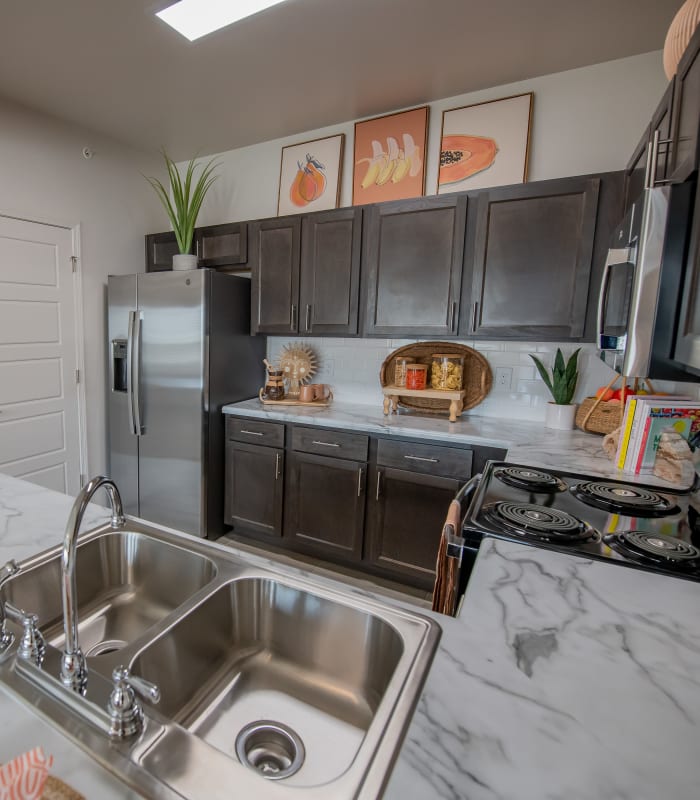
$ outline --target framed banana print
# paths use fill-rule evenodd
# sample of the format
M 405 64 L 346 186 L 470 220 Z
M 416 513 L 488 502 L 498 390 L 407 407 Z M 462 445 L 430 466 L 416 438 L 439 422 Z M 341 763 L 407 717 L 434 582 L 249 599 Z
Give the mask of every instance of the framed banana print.
M 527 176 L 533 97 L 533 92 L 449 110 L 443 112 L 437 192 L 439 194 L 525 182 Z
M 337 208 L 339 201 L 341 173 L 345 134 L 333 136 L 283 147 L 282 151 L 277 216 Z
M 352 203 L 356 205 L 423 196 L 425 188 L 425 159 L 427 138 L 428 106 L 366 120 L 355 124 Z

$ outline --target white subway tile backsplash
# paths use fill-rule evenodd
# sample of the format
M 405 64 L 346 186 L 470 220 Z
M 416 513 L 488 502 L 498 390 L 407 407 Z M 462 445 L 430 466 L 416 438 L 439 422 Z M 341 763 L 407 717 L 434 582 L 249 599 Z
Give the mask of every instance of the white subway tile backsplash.
M 483 403 L 466 413 L 483 416 L 535 420 L 544 420 L 544 406 L 551 398 L 530 357 L 530 353 L 537 354 L 546 366 L 551 368 L 557 348 L 561 348 L 565 359 L 581 346 L 578 363 L 580 376 L 574 401 L 578 402 L 612 379 L 615 374 L 598 357 L 597 349 L 591 344 L 496 341 L 478 341 L 466 339 L 459 341 L 483 353 L 495 373 L 496 367 L 509 367 L 513 369 L 512 385 L 516 391 L 492 391 Z M 274 363 L 284 346 L 292 341 L 304 342 L 316 352 L 319 362 L 319 371 L 314 380 L 332 385 L 336 399 L 343 402 L 382 406 L 382 397 L 379 375 L 381 364 L 394 350 L 416 341 L 411 339 L 373 339 L 308 337 L 296 339 L 289 337 L 268 337 L 268 359 Z M 696 384 L 676 384 L 654 380 L 654 386 L 659 391 L 674 392 L 700 397 L 700 386 Z

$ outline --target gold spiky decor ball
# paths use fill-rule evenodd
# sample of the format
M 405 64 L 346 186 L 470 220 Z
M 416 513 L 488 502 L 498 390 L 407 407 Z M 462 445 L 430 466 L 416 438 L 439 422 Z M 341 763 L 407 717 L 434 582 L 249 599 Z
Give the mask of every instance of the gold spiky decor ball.
M 300 393 L 300 386 L 311 380 L 318 370 L 318 360 L 316 355 L 310 347 L 303 343 L 294 343 L 283 346 L 279 359 L 279 367 L 284 373 L 289 385 L 288 394 L 289 398 L 298 398 Z

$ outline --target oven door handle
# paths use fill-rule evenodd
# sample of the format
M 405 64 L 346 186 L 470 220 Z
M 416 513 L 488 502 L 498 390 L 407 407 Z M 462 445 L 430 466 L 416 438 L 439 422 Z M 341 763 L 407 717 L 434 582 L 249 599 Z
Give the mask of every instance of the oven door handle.
M 459 567 L 461 565 L 462 557 L 465 541 L 460 531 L 452 531 L 447 534 L 447 556 L 457 559 Z M 466 504 L 471 502 L 472 497 L 476 490 L 482 477 L 482 473 L 478 473 L 462 486 L 455 497 L 463 509 Z M 461 523 L 463 527 L 466 512 L 462 516 Z
M 465 501 L 470 501 L 471 497 L 474 493 L 483 475 L 480 472 L 472 477 L 469 481 L 462 486 L 454 498 L 463 505 Z

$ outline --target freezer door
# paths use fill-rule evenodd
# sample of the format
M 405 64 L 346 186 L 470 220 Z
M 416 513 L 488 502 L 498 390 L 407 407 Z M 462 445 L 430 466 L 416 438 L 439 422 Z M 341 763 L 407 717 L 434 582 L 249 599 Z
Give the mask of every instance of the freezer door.
M 138 466 L 138 438 L 134 433 L 132 417 L 132 398 L 130 394 L 131 382 L 127 367 L 130 366 L 132 341 L 130 334 L 130 318 L 137 310 L 137 286 L 136 275 L 108 277 L 108 333 L 107 346 L 108 356 L 109 456 L 109 475 L 119 487 L 125 512 L 134 515 L 139 515 L 138 496 L 139 471 Z
M 207 536 L 203 526 L 203 464 L 204 386 L 206 365 L 205 286 L 207 272 L 194 270 L 185 272 L 165 272 L 138 275 L 138 295 L 140 319 L 140 340 L 139 403 L 141 434 L 139 441 L 139 491 L 140 517 L 199 536 Z

